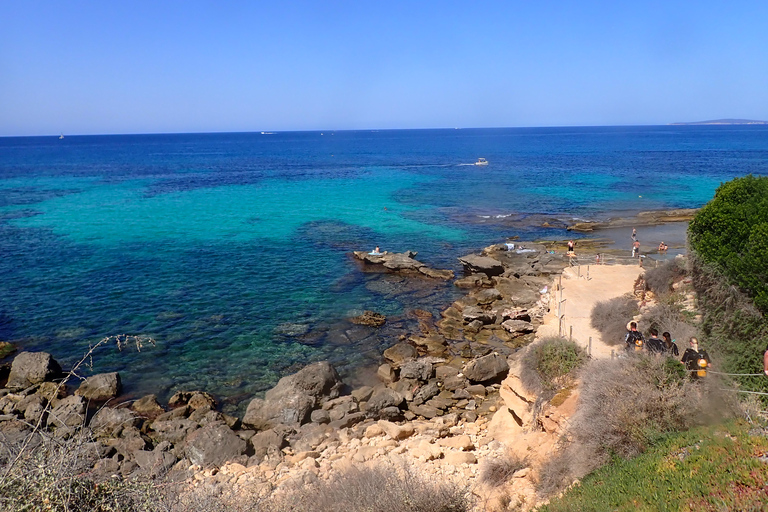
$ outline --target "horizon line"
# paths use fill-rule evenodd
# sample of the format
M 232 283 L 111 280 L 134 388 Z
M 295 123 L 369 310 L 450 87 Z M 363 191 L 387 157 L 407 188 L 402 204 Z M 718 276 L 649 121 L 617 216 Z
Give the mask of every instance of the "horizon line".
M 670 122 L 663 124 L 630 124 L 596 125 L 565 125 L 529 126 L 443 127 L 394 128 L 317 129 L 285 130 L 255 130 L 241 131 L 237 130 L 207 131 L 180 131 L 158 132 L 123 132 L 101 133 L 78 133 L 66 135 L 68 137 L 99 136 L 161 135 L 190 135 L 223 134 L 276 134 L 280 133 L 369 132 L 396 131 L 457 130 L 489 130 L 522 129 L 576 128 L 617 128 L 677 126 L 735 126 L 764 125 L 768 122 L 751 120 L 740 123 L 724 123 L 725 119 L 713 121 L 683 122 Z M 0 138 L 24 138 L 47 137 L 58 137 L 65 134 L 61 132 L 57 134 L 13 135 L 0 135 Z

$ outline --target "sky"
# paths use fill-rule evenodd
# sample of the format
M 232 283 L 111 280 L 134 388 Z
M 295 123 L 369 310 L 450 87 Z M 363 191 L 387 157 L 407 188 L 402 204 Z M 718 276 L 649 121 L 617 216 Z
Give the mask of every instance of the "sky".
M 768 119 L 768 1 L 750 1 L 491 1 L 227 1 L 48 1 L 0 1 L 0 136 L 88 134 L 418 128 L 640 125 L 725 118 Z

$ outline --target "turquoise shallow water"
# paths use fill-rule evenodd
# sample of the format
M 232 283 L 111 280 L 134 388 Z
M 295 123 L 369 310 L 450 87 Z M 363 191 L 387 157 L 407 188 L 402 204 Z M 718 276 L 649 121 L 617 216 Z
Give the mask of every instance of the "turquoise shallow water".
M 406 311 L 418 306 L 436 313 L 457 296 L 451 285 L 366 272 L 350 258 L 349 252 L 378 246 L 393 251 L 418 250 L 420 259 L 437 267 L 459 270 L 456 257 L 509 236 L 558 238 L 569 236 L 561 229 L 541 229 L 541 215 L 557 219 L 598 218 L 645 209 L 701 206 L 721 182 L 746 173 L 768 174 L 768 131 L 763 127 L 631 127 L 619 128 L 466 130 L 126 136 L 0 139 L 0 339 L 13 341 L 27 349 L 51 351 L 64 365 L 71 364 L 94 342 L 110 334 L 126 333 L 151 335 L 158 344 L 140 352 L 106 347 L 97 357 L 92 371 L 120 370 L 129 396 L 153 391 L 165 396 L 177 389 L 204 388 L 216 394 L 229 410 L 237 410 L 248 398 L 274 384 L 277 378 L 313 360 L 331 359 L 349 379 L 359 367 L 376 362 L 382 349 L 414 324 Z M 391 317 L 385 329 L 375 331 L 354 327 L 344 319 L 371 308 Z M 491 162 L 487 167 L 468 166 L 481 155 Z

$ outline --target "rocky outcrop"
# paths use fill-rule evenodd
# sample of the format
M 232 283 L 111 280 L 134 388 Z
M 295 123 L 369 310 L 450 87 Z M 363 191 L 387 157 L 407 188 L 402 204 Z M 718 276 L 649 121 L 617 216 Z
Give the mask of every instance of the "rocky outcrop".
M 380 327 L 386 323 L 386 317 L 383 315 L 372 311 L 366 310 L 360 315 L 356 317 L 351 318 L 350 320 L 353 324 L 364 325 L 372 327 Z
M 458 258 L 464 267 L 466 272 L 472 274 L 484 274 L 488 277 L 498 276 L 504 273 L 504 267 L 500 261 L 489 257 L 472 254 Z
M 451 279 L 455 276 L 452 270 L 444 270 L 432 269 L 425 264 L 415 259 L 417 253 L 412 251 L 408 251 L 404 253 L 392 253 L 386 252 L 379 254 L 372 254 L 361 251 L 357 251 L 352 254 L 357 258 L 367 264 L 380 266 L 391 271 L 407 273 L 414 275 L 418 274 L 432 278 L 446 280 Z

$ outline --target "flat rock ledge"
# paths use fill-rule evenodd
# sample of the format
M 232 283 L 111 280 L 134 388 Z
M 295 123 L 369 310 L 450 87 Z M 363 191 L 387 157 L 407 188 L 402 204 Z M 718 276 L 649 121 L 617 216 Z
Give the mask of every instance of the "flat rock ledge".
M 450 270 L 446 270 L 434 269 L 415 259 L 417 252 L 411 251 L 407 251 L 403 253 L 396 253 L 384 252 L 380 254 L 367 253 L 363 251 L 356 251 L 352 253 L 357 259 L 362 261 L 367 264 L 378 265 L 391 271 L 403 273 L 418 274 L 432 278 L 446 280 L 454 279 L 454 272 Z

